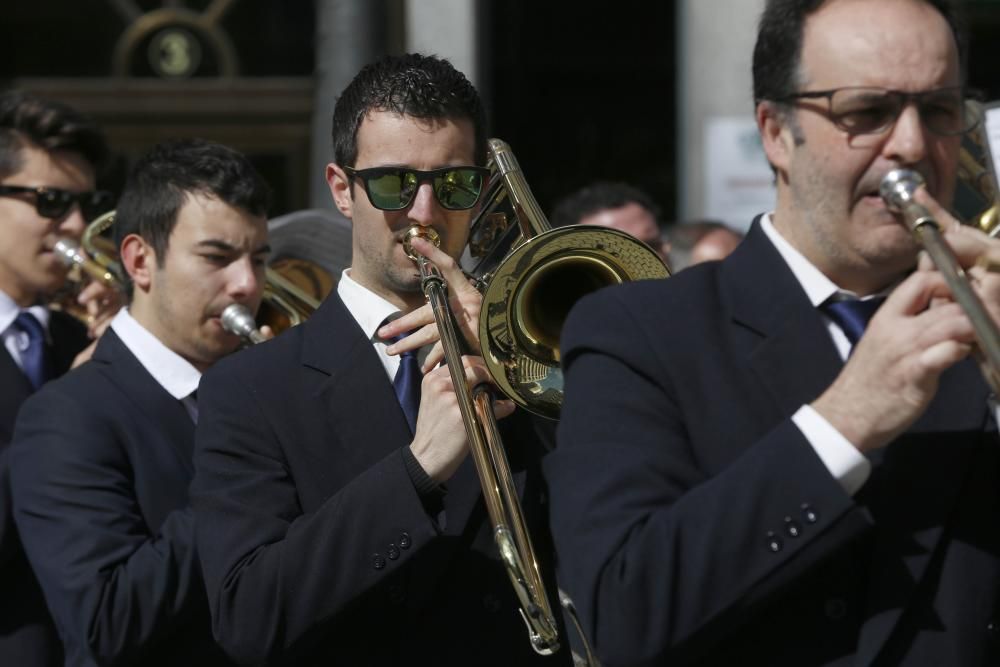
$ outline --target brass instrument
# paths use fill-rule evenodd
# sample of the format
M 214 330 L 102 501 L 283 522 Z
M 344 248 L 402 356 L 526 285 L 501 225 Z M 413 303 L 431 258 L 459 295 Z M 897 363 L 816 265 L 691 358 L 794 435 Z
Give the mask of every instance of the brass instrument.
M 483 297 L 479 327 L 482 354 L 497 386 L 520 406 L 545 417 L 556 418 L 563 398 L 558 345 L 563 320 L 576 299 L 600 287 L 632 280 L 667 277 L 670 273 L 658 255 L 646 245 L 617 230 L 580 226 L 552 229 L 528 187 L 514 155 L 505 141 L 489 140 L 491 174 L 480 213 L 473 222 L 469 250 Z M 485 385 L 467 386 L 461 359 L 461 347 L 448 305 L 447 288 L 438 270 L 411 247 L 410 239 L 420 235 L 435 243 L 436 232 L 417 224 L 409 229 L 404 243 L 407 254 L 419 265 L 423 292 L 431 304 L 459 404 L 499 552 L 520 603 L 520 611 L 535 651 L 545 656 L 559 650 L 557 625 L 547 596 L 494 417 L 491 394 Z
M 953 205 L 956 216 L 965 224 L 976 227 L 991 237 L 1000 236 L 1000 203 L 998 205 L 997 182 L 984 121 L 984 106 L 976 100 L 967 100 L 968 114 L 981 120 L 974 129 L 963 135 L 957 168 L 957 181 Z
M 969 281 L 953 252 L 943 238 L 939 225 L 926 208 L 914 201 L 913 196 L 917 189 L 924 184 L 924 179 L 918 172 L 906 169 L 896 169 L 886 174 L 880 185 L 880 195 L 892 211 L 902 213 L 906 223 L 927 252 L 946 281 L 955 301 L 963 308 L 973 327 L 980 352 L 985 359 L 985 364 L 980 364 L 984 377 L 995 395 L 1000 395 L 1000 333 Z
M 99 243 L 105 239 L 98 240 L 101 231 L 113 221 L 113 211 L 97 218 L 87 227 L 80 242 L 70 238 L 60 237 L 52 247 L 53 252 L 69 269 L 66 284 L 51 296 L 51 307 L 64 311 L 89 326 L 93 318 L 76 300 L 80 291 L 89 278 L 124 293 L 124 286 L 118 265 L 113 259 L 103 252 L 104 246 Z
M 227 331 L 239 336 L 252 344 L 257 344 L 263 342 L 267 339 L 256 326 L 256 321 L 251 311 L 244 304 L 234 303 L 226 307 L 221 314 L 220 318 L 223 328 Z

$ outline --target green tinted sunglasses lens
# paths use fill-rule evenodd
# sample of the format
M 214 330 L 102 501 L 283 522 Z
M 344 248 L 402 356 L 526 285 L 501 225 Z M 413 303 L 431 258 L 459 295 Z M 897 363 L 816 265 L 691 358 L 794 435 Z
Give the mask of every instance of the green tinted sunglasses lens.
M 389 172 L 377 177 L 367 179 L 367 189 L 373 205 L 378 208 L 385 210 L 398 210 L 407 206 L 416 190 L 417 182 L 416 176 L 412 173 L 399 171 L 401 172 Z
M 470 208 L 475 205 L 479 198 L 482 186 L 482 176 L 480 172 L 470 169 L 454 169 L 442 173 L 434 179 L 434 188 L 437 199 L 444 208 L 452 210 L 462 210 Z

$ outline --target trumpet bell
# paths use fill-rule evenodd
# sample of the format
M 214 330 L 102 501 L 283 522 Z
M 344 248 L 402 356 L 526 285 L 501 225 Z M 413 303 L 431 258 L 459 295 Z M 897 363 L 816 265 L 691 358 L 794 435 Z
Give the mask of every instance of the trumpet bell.
M 570 309 L 580 297 L 604 287 L 631 281 L 669 277 L 669 272 L 655 251 L 626 233 L 611 229 L 580 225 L 553 229 L 525 241 L 506 257 L 491 277 L 483 297 L 479 336 L 487 367 L 501 391 L 523 408 L 543 417 L 557 419 L 562 406 L 563 386 L 559 348 L 562 327 Z

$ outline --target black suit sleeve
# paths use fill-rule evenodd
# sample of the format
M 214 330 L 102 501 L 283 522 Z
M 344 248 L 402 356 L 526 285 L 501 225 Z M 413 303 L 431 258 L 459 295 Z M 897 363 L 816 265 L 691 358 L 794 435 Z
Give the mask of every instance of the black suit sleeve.
M 257 402 L 258 391 L 247 387 L 233 371 L 236 365 L 208 372 L 199 389 L 200 417 L 196 440 L 196 472 L 191 499 L 198 518 L 199 547 L 217 641 L 236 660 L 249 663 L 295 661 L 315 640 L 334 646 L 352 607 L 389 579 L 438 534 L 437 527 L 425 511 L 398 448 L 353 477 L 326 499 L 304 499 L 301 495 L 319 479 L 339 472 L 328 468 L 331 459 L 318 459 L 310 466 L 317 476 L 310 482 L 293 478 L 276 422 L 296 419 L 296 415 L 267 415 L 269 407 Z M 411 542 L 388 562 L 386 548 L 405 530 Z M 299 451 L 309 449 L 301 443 L 290 443 Z M 321 446 L 336 447 L 334 441 Z
M 779 583 L 775 574 L 820 557 L 864 528 L 867 522 L 823 465 L 790 419 L 785 419 L 753 444 L 719 474 L 706 473 L 687 430 L 688 420 L 708 418 L 712 411 L 695 412 L 681 396 L 690 387 L 678 384 L 668 367 L 671 357 L 663 351 L 665 332 L 646 329 L 613 290 L 583 300 L 572 313 L 563 333 L 566 397 L 559 430 L 559 444 L 545 465 L 551 492 L 551 523 L 558 554 L 561 584 L 575 600 L 589 634 L 606 664 L 662 664 L 673 650 L 707 638 L 746 615 L 750 600 L 768 595 Z M 801 505 L 807 500 L 822 509 L 795 539 L 784 533 L 786 515 L 804 524 Z M 782 547 L 772 551 L 769 533 L 777 537 Z M 683 350 L 687 354 L 713 354 L 707 350 Z M 696 400 L 711 401 L 712 395 L 699 395 Z
M 22 409 L 11 450 L 12 481 L 16 522 L 26 551 L 44 591 L 45 597 L 71 659 L 78 660 L 84 655 L 103 665 L 136 660 L 151 644 L 168 637 L 205 600 L 194 545 L 193 517 L 190 508 L 171 512 L 159 528 L 151 531 L 136 501 L 133 475 L 118 437 L 115 420 L 83 405 L 71 396 L 50 386 L 29 400 Z

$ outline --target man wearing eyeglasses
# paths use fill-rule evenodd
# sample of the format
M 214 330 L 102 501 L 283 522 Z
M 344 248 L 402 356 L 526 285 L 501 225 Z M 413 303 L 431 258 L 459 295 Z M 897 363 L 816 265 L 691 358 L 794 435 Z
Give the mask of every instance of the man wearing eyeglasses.
M 533 654 L 512 588 L 497 553 L 448 369 L 437 365 L 441 358 L 432 314 L 422 294 L 418 269 L 404 251 L 403 238 L 411 224 L 434 230 L 440 238 L 440 249 L 416 239 L 412 245 L 438 268 L 448 284 L 453 310 L 472 350 L 463 360 L 470 383 L 488 380 L 474 330 L 481 299 L 455 262 L 466 245 L 470 221 L 486 178 L 484 112 L 476 90 L 448 61 L 414 54 L 386 58 L 363 68 L 340 96 L 333 115 L 334 162 L 325 171 L 335 204 L 353 222 L 353 257 L 336 290 L 307 322 L 209 371 L 201 384 L 202 417 L 198 428 L 192 496 L 199 532 L 199 546 L 217 640 L 238 661 L 250 664 L 344 665 L 486 665 L 569 664 L 568 650 L 550 658 Z M 539 444 L 529 421 L 513 416 L 509 400 L 497 407 L 516 480 L 531 527 L 545 515 L 540 506 Z M 544 534 L 535 534 L 538 546 L 545 547 Z
M 984 382 L 970 353 L 973 330 L 936 269 L 918 261 L 918 244 L 878 195 L 880 181 L 892 168 L 920 171 L 928 185 L 918 196 L 944 224 L 952 220 L 942 207 L 952 201 L 961 136 L 975 121 L 964 113 L 958 20 L 948 2 L 925 0 L 769 0 L 760 23 L 753 65 L 757 125 L 777 182 L 777 208 L 756 220 L 745 241 L 727 259 L 690 268 L 668 280 L 622 286 L 580 300 L 562 333 L 566 394 L 557 450 L 545 465 L 552 496 L 552 525 L 565 590 L 576 600 L 584 625 L 606 665 L 997 665 L 1000 573 L 1000 448 Z M 946 235 L 965 267 L 998 244 L 975 231 L 949 229 Z M 975 286 L 996 317 L 1000 310 L 998 276 L 971 268 Z
M 62 665 L 61 647 L 35 579 L 26 562 L 11 516 L 6 450 L 12 436 L 17 415 L 24 401 L 47 381 L 64 373 L 89 343 L 87 326 L 62 312 L 47 309 L 47 300 L 66 280 L 67 269 L 51 250 L 55 241 L 63 236 L 78 241 L 88 220 L 105 206 L 110 207 L 109 195 L 95 191 L 96 174 L 108 152 L 103 136 L 92 121 L 69 107 L 15 91 L 0 92 L 0 342 L 0 579 L 0 588 L 9 602 L 0 606 L 0 665 Z M 79 294 L 80 301 L 94 317 L 92 333 L 98 333 L 118 305 L 107 289 L 95 284 Z

